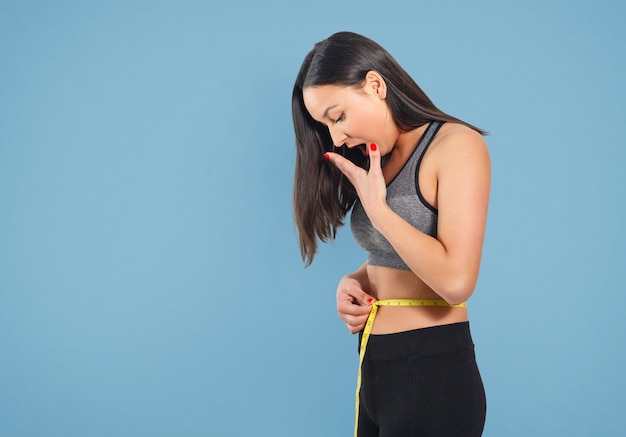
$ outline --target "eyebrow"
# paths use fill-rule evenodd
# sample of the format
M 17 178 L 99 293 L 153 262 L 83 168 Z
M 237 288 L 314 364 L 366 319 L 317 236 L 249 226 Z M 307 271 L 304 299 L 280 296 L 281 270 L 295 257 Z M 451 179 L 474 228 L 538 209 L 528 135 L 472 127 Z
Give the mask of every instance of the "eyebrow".
M 328 107 L 327 107 L 323 114 L 323 115 L 322 119 L 327 118 L 328 114 L 329 111 L 334 108 L 338 106 L 338 104 L 334 104 L 336 105 L 332 105 Z

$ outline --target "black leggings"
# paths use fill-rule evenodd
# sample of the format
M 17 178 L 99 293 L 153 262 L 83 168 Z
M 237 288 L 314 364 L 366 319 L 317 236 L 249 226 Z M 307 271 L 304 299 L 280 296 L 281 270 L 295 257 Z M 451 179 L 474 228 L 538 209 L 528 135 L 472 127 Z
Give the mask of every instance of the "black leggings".
M 468 322 L 458 323 L 384 335 L 370 335 L 362 369 L 362 380 L 358 426 L 358 437 L 446 437 L 459 436 L 468 437 L 481 436 L 485 422 L 486 406 L 484 389 L 475 358 L 474 349 Z

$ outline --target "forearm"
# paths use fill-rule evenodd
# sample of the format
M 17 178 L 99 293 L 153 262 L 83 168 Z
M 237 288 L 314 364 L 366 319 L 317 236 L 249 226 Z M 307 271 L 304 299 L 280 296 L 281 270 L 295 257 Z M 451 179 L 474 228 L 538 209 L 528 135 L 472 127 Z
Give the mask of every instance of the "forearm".
M 480 251 L 470 254 L 468 250 L 462 251 L 455 251 L 448 248 L 438 239 L 419 231 L 384 204 L 372 218 L 372 224 L 387 240 L 411 270 L 427 285 L 447 302 L 453 304 L 461 303 L 469 298 L 473 291 L 477 280 L 480 261 Z

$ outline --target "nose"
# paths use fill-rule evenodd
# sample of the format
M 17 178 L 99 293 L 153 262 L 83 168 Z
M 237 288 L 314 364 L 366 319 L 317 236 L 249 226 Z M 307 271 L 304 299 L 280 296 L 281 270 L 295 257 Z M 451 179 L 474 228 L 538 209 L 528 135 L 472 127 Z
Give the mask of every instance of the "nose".
M 329 126 L 329 132 L 332 140 L 335 147 L 341 147 L 345 142 L 346 144 L 347 136 L 340 128 L 339 126 L 333 125 L 334 126 Z

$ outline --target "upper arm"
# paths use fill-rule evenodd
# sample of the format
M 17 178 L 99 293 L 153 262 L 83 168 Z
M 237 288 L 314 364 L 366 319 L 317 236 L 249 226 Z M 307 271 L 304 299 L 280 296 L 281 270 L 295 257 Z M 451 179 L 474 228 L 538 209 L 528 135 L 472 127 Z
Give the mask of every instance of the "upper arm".
M 478 277 L 487 217 L 491 176 L 491 167 L 488 149 L 481 135 L 468 128 L 450 130 L 437 146 L 438 159 L 437 172 L 438 239 L 444 248 L 449 259 L 464 278 L 475 283 Z

